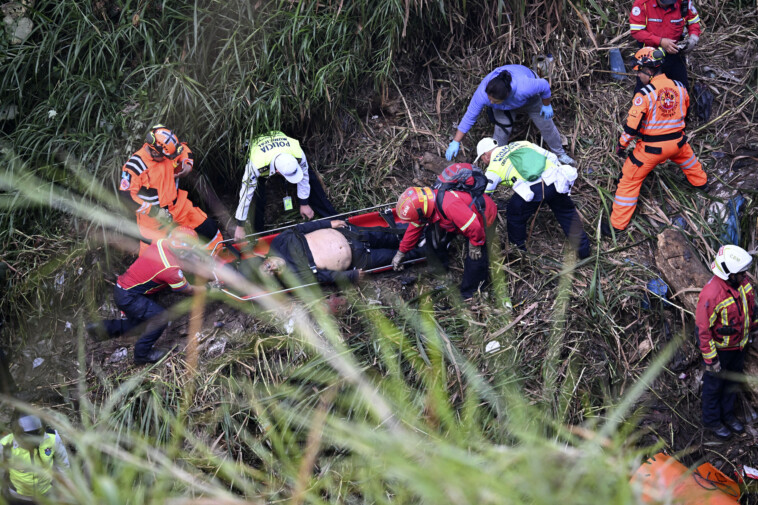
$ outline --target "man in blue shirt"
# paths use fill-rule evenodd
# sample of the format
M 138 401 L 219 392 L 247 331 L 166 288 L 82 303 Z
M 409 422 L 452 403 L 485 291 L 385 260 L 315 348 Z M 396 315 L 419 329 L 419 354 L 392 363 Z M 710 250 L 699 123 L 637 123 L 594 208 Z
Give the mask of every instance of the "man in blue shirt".
M 512 131 L 515 114 L 527 114 L 540 132 L 549 149 L 556 154 L 560 163 L 574 165 L 574 161 L 563 149 L 560 135 L 553 121 L 554 112 L 551 103 L 551 90 L 548 81 L 539 77 L 530 69 L 521 65 L 506 65 L 496 69 L 486 76 L 473 95 L 466 112 L 458 127 L 457 131 L 446 152 L 446 160 L 451 160 L 458 154 L 461 140 L 474 124 L 482 109 L 487 106 L 488 116 L 495 125 L 493 137 L 500 146 L 507 144 Z

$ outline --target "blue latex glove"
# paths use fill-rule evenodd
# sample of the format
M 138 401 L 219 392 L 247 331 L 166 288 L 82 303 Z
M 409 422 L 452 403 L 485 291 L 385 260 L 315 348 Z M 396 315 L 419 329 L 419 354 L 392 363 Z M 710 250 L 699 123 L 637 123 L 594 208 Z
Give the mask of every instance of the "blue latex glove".
M 554 112 L 551 104 L 545 105 L 543 103 L 540 114 L 542 116 L 546 119 L 552 119 L 554 115 Z
M 449 146 L 446 151 L 445 155 L 447 160 L 450 161 L 458 154 L 460 146 L 460 142 L 454 140 L 450 142 Z

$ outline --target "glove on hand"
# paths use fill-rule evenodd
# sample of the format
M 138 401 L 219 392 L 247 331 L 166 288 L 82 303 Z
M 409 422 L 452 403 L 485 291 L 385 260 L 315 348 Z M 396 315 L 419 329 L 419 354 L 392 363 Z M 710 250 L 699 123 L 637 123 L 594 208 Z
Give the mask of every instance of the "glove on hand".
M 477 246 L 469 245 L 469 250 L 468 254 L 470 259 L 475 261 L 481 259 L 482 255 L 482 248 L 481 246 Z
M 150 209 L 148 216 L 157 219 L 161 221 L 165 221 L 172 222 L 173 218 L 171 214 L 168 209 L 154 205 Z
M 454 140 L 450 142 L 449 146 L 446 151 L 445 155 L 447 160 L 450 161 L 458 154 L 460 146 L 460 142 Z
M 554 112 L 551 104 L 545 105 L 543 103 L 540 113 L 540 115 L 546 119 L 552 119 L 554 115 Z
M 706 364 L 706 371 L 712 373 L 717 373 L 721 372 L 721 366 L 719 361 L 714 361 L 710 364 Z
M 716 333 L 723 336 L 728 336 L 733 335 L 738 333 L 738 329 L 735 328 L 730 326 L 725 326 L 716 330 Z
M 699 41 L 699 36 L 695 35 L 689 35 L 687 43 L 687 45 L 684 49 L 684 52 L 689 52 L 693 50 L 698 43 Z
M 392 260 L 392 266 L 395 271 L 399 271 L 403 270 L 404 266 L 401 263 L 406 254 L 400 251 L 398 251 L 395 255 Z
M 617 144 L 615 151 L 615 154 L 620 157 L 624 158 L 627 156 L 626 151 L 626 150 L 621 144 Z

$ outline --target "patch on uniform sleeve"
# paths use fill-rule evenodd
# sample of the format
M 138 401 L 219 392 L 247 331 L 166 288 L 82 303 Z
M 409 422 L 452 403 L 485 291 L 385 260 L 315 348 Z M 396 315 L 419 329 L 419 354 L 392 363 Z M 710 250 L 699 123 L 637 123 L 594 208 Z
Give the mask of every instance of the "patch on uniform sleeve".
M 46 448 L 44 452 L 46 456 L 50 456 L 52 452 L 52 449 L 50 448 Z
M 634 99 L 633 104 L 636 106 L 641 106 L 643 103 L 643 98 L 640 96 L 636 96 Z
M 179 278 L 183 278 L 184 276 L 183 277 L 183 272 L 180 268 L 177 273 L 177 274 Z
M 633 16 L 639 16 L 641 13 L 641 11 L 639 7 L 638 6 L 634 6 L 631 12 Z
M 120 185 L 120 190 L 125 191 L 129 189 L 130 185 L 131 178 L 131 174 L 130 173 L 126 171 L 122 171 Z

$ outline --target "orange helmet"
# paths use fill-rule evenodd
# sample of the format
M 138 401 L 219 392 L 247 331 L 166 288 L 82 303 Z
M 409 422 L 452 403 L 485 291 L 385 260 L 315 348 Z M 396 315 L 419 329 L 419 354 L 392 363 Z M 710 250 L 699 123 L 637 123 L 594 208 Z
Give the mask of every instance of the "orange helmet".
M 632 70 L 638 71 L 642 68 L 648 68 L 657 69 L 661 66 L 666 55 L 664 50 L 660 48 L 647 47 L 643 47 L 635 53 L 636 63 Z
M 181 255 L 193 249 L 193 248 L 198 242 L 198 233 L 193 229 L 188 227 L 180 226 L 181 227 L 174 228 L 169 235 L 168 240 L 168 247 Z
M 182 153 L 183 147 L 174 133 L 163 125 L 159 124 L 152 127 L 146 137 L 146 142 L 150 147 L 154 154 L 171 159 L 174 159 Z
M 398 200 L 396 207 L 397 216 L 402 220 L 407 221 L 422 221 L 431 217 L 435 208 L 435 195 L 430 187 L 408 187 L 401 195 Z

